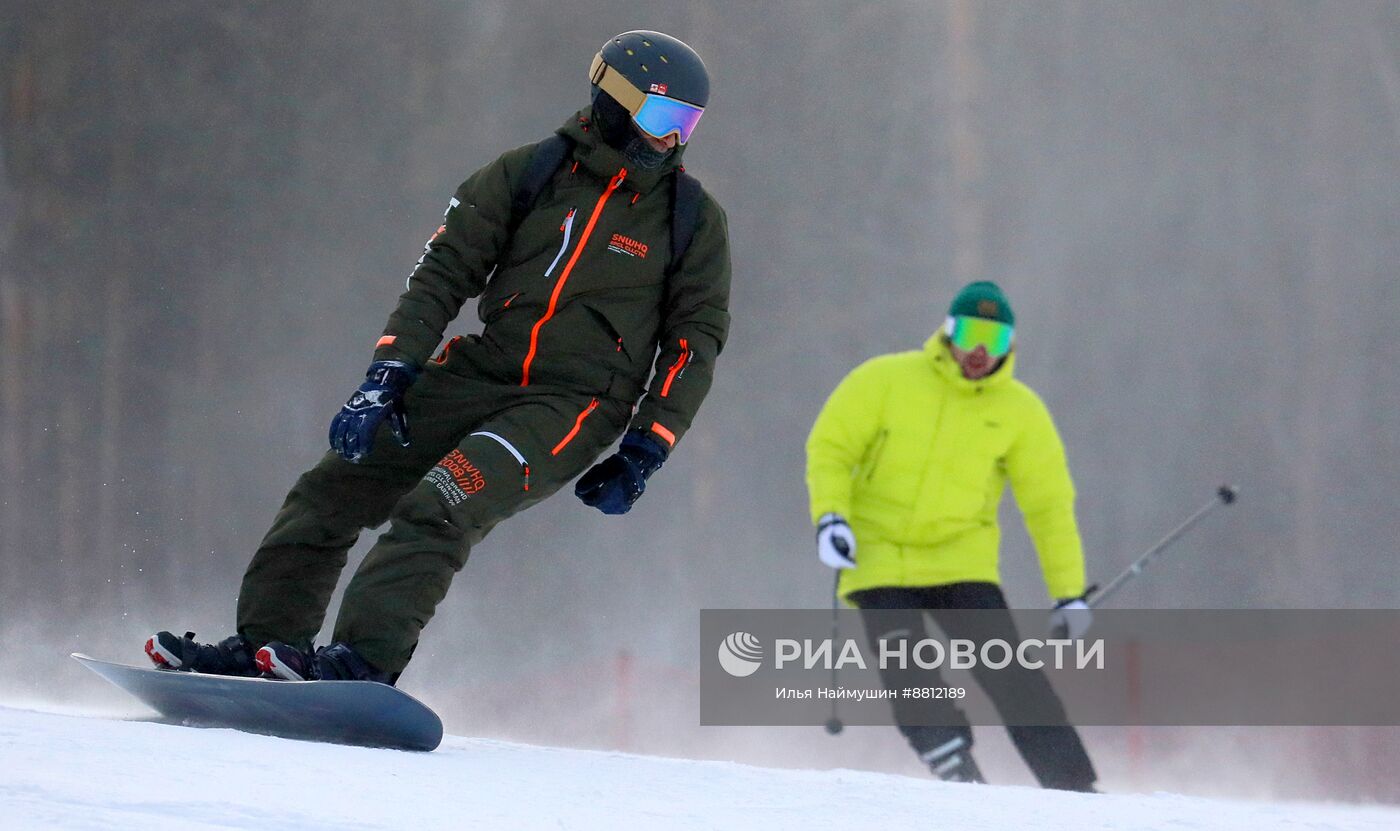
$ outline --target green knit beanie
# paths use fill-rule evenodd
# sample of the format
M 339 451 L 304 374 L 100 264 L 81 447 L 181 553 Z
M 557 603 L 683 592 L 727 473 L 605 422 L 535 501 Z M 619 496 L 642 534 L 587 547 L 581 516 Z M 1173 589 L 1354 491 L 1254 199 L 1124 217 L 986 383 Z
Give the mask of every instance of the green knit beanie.
M 1000 288 L 995 283 L 988 281 L 978 281 L 969 284 L 960 291 L 954 299 L 947 313 L 951 316 L 973 316 L 997 321 L 1014 326 L 1015 319 L 1010 303 Z

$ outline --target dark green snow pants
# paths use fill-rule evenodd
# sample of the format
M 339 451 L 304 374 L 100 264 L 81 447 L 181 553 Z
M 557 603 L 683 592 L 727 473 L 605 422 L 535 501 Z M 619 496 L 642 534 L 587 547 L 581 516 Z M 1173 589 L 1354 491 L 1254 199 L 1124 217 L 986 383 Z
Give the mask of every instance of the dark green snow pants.
M 330 453 L 296 482 L 244 575 L 237 606 L 238 632 L 255 644 L 278 640 L 307 649 L 321 628 L 333 590 L 361 531 L 389 522 L 390 526 L 374 545 L 346 588 L 332 640 L 347 642 L 376 667 L 395 674 L 405 669 L 423 629 L 471 550 L 501 520 L 541 500 L 578 476 L 621 435 L 631 415 L 631 401 L 534 386 L 524 387 L 455 371 L 449 366 L 429 365 L 405 397 L 412 446 L 402 448 L 385 425 L 378 432 L 370 456 L 354 465 Z

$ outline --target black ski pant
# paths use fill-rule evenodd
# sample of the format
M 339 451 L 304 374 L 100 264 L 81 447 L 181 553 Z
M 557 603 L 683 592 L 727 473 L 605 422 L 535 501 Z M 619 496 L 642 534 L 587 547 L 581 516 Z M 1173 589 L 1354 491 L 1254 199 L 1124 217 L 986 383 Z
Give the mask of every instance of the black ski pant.
M 848 599 L 859 608 L 873 654 L 879 654 L 881 639 L 891 643 L 904 639 L 914 642 L 927 637 L 926 614 L 951 639 L 969 639 L 979 644 L 995 637 L 1014 644 L 1020 640 L 1000 587 L 990 582 L 962 582 L 929 587 L 883 587 L 853 592 Z M 1043 672 L 1013 665 L 995 671 L 979 663 L 970 671 L 1005 719 L 1013 709 L 1019 713 L 1030 709 L 1047 716 L 1044 721 L 1061 726 L 1008 726 L 1008 731 L 1016 748 L 1043 787 L 1084 791 L 1098 778 L 1076 730 L 1068 724 L 1063 707 Z M 893 699 L 896 725 L 919 755 L 960 737 L 971 747 L 973 733 L 965 716 L 950 699 Z M 937 686 L 936 671 L 916 668 L 912 663 L 904 670 L 891 660 L 881 672 L 886 689 Z M 948 612 L 962 609 L 995 610 L 1003 613 L 962 617 Z
M 542 500 L 579 475 L 622 434 L 631 415 L 630 401 L 487 379 L 431 363 L 404 397 L 412 445 L 402 448 L 384 422 L 366 459 L 353 465 L 331 452 L 298 479 L 245 572 L 237 604 L 237 631 L 257 646 L 274 639 L 308 650 L 323 623 L 334 588 L 361 531 L 389 523 L 352 578 L 343 597 L 331 640 L 346 642 L 377 668 L 397 675 L 407 664 L 423 630 L 474 546 L 501 520 Z

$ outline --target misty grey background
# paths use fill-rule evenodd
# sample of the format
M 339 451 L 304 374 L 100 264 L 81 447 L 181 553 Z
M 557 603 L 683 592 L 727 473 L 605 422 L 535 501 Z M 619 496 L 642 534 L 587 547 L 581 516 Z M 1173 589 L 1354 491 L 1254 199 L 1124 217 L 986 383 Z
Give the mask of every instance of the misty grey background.
M 405 277 L 458 182 L 505 149 L 542 138 L 587 100 L 586 64 L 606 36 L 633 27 L 664 29 L 692 43 L 711 66 L 715 94 L 686 161 L 730 213 L 735 270 L 732 337 L 696 426 L 627 518 L 603 517 L 564 494 L 500 527 L 476 552 L 431 626 L 404 683 L 438 708 L 457 732 L 793 764 L 845 765 L 920 773 L 896 735 L 871 728 L 841 737 L 699 730 L 694 697 L 700 607 L 825 607 L 831 579 L 814 559 L 802 477 L 805 433 L 826 394 L 861 359 L 922 344 L 963 281 L 991 277 L 1007 288 L 1019 315 L 1019 373 L 1050 403 L 1068 446 L 1092 577 L 1108 578 L 1227 480 L 1243 488 L 1240 505 L 1212 517 L 1116 603 L 1144 607 L 1387 607 L 1397 605 L 1397 314 L 1400 310 L 1400 4 L 1385 2 L 712 3 L 579 1 L 209 4 L 11 0 L 0 13 L 0 644 L 6 694 L 45 702 L 112 699 L 62 656 L 73 649 L 135 661 L 141 641 L 158 627 L 227 635 L 240 573 L 294 477 L 324 451 L 326 422 L 357 383 Z M 1122 786 L 1396 798 L 1394 733 L 1138 735 L 1099 731 L 1089 741 L 1107 781 Z M 1003 572 L 1014 605 L 1046 604 L 1032 552 L 1008 500 Z M 1026 781 L 996 731 L 983 731 L 984 767 L 998 781 Z

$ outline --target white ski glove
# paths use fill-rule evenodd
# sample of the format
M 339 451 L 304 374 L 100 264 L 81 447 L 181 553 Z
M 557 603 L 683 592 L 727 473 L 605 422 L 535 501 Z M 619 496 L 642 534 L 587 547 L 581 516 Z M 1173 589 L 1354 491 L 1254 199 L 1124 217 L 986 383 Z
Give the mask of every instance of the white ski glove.
M 1092 610 L 1083 597 L 1058 600 L 1050 617 L 1050 631 L 1053 638 L 1079 640 L 1084 636 L 1092 625 L 1093 615 Z
M 835 569 L 847 569 L 855 567 L 856 542 L 853 532 L 844 518 L 834 513 L 827 513 L 820 518 L 817 529 L 817 542 L 819 558 L 823 564 Z

